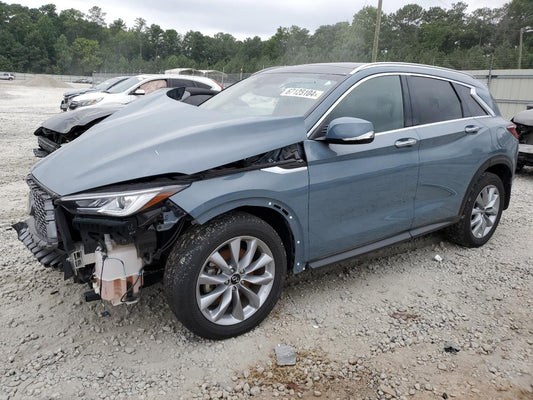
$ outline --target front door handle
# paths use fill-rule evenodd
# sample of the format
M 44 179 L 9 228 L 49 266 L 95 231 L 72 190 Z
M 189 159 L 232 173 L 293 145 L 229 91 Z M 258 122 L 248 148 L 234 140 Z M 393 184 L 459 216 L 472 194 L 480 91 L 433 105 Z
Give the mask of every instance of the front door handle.
M 395 146 L 398 148 L 409 147 L 414 145 L 417 143 L 417 139 L 413 138 L 404 138 L 400 139 L 395 142 Z
M 478 132 L 481 128 L 480 126 L 474 125 L 467 125 L 464 130 L 466 134 L 474 134 Z

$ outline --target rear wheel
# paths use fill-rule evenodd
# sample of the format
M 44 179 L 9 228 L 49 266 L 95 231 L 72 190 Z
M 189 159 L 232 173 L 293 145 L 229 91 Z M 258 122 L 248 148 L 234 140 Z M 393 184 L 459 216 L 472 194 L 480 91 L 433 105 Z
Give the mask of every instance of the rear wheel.
M 501 179 L 496 175 L 485 171 L 471 189 L 464 207 L 463 215 L 460 221 L 448 229 L 448 235 L 451 240 L 458 244 L 468 247 L 479 247 L 486 243 L 492 236 L 499 222 L 503 208 L 504 194 L 504 189 Z
M 250 214 L 239 212 L 222 216 L 205 225 L 193 228 L 181 238 L 172 251 L 167 262 L 164 281 L 167 298 L 172 309 L 180 321 L 193 332 L 203 337 L 211 339 L 222 339 L 239 335 L 253 329 L 268 315 L 279 297 L 286 272 L 286 258 L 283 243 L 274 229 L 264 221 Z

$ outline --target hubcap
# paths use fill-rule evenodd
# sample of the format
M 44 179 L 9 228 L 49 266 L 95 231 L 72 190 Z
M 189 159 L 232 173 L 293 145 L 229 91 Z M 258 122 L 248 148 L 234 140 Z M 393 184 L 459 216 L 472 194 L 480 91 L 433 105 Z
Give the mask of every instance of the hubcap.
M 471 217 L 471 231 L 474 237 L 481 239 L 490 233 L 494 225 L 500 209 L 500 195 L 498 189 L 493 185 L 488 185 L 481 190 L 475 201 Z
M 229 240 L 213 251 L 204 264 L 197 279 L 196 290 L 196 297 L 198 306 L 203 314 L 209 321 L 221 325 L 232 325 L 243 321 L 251 316 L 263 305 L 271 291 L 273 284 L 275 272 L 275 268 L 273 256 L 268 246 L 262 241 L 257 238 L 249 236 L 240 236 Z

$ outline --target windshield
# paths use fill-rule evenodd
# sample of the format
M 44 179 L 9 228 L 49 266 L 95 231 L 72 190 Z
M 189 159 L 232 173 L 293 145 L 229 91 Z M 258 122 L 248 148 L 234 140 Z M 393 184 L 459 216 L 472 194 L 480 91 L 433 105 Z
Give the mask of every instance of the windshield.
M 103 91 L 110 88 L 111 87 L 124 80 L 128 78 L 119 78 L 115 77 L 104 81 L 93 87 L 96 91 Z
M 302 116 L 331 90 L 344 77 L 338 75 L 294 73 L 262 73 L 246 79 L 224 90 L 204 103 L 200 107 L 213 110 L 217 110 L 241 116 Z
M 136 84 L 142 81 L 145 78 L 135 76 L 130 78 L 129 78 L 117 84 L 106 90 L 107 93 L 119 93 L 124 92 L 124 91 L 129 89 Z

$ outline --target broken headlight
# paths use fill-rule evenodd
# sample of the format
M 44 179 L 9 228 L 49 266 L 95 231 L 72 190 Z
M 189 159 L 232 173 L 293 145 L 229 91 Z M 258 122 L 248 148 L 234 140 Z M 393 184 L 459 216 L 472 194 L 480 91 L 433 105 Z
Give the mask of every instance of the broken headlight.
M 140 190 L 118 192 L 94 193 L 88 193 L 63 197 L 59 200 L 60 204 L 72 212 L 82 214 L 104 215 L 106 216 L 123 217 L 128 216 L 148 208 L 164 200 L 187 187 L 189 185 L 174 185 Z

